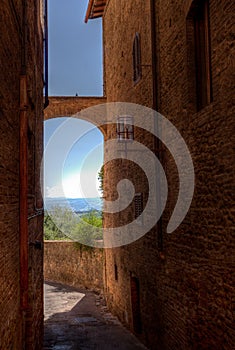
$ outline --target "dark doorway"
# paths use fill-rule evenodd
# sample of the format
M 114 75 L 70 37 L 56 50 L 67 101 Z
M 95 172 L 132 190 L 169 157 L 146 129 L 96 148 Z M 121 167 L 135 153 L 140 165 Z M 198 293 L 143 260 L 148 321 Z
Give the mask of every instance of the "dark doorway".
M 138 278 L 131 276 L 130 285 L 131 283 L 131 297 L 132 315 L 133 325 L 133 329 L 135 333 L 140 334 L 142 330 L 141 320 L 140 301 L 140 291 L 139 282 Z

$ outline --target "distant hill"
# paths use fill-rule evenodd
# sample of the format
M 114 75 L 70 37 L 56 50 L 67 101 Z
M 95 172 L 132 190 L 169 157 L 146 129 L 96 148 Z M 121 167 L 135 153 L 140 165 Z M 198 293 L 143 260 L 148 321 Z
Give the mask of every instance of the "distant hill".
M 50 210 L 51 208 L 60 206 L 61 207 L 67 207 L 73 210 L 74 212 L 79 213 L 87 213 L 91 211 L 102 211 L 102 198 L 98 197 L 96 198 L 45 198 L 44 201 L 45 210 Z

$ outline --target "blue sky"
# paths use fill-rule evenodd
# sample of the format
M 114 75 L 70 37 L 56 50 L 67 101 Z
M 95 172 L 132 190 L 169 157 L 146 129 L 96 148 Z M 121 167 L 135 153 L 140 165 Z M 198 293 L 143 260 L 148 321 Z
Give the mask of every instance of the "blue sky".
M 49 15 L 49 96 L 75 96 L 76 92 L 80 96 L 101 96 L 103 89 L 102 54 L 102 24 L 101 19 L 92 20 L 85 25 L 84 21 L 88 0 L 48 0 Z M 44 183 L 46 197 L 65 197 L 69 198 L 94 197 L 100 195 L 94 187 L 98 187 L 97 178 L 97 172 L 103 164 L 103 137 L 100 131 L 91 124 L 74 118 L 66 123 L 67 118 L 57 118 L 46 121 L 44 125 L 44 166 L 45 170 Z M 84 180 L 81 187 L 80 177 L 81 173 Z M 65 156 L 64 151 L 69 148 Z
M 74 118 L 58 118 L 45 121 L 44 142 L 45 146 L 44 155 L 44 186 L 46 197 L 87 198 L 93 198 L 99 196 L 97 189 L 99 186 L 97 179 L 97 174 L 101 167 L 103 162 L 103 135 L 94 125 L 85 121 Z
M 75 96 L 76 93 L 81 96 L 101 96 L 103 92 L 102 51 L 102 22 L 101 18 L 88 21 L 86 25 L 84 21 L 88 0 L 48 0 L 49 36 L 49 95 L 66 95 Z

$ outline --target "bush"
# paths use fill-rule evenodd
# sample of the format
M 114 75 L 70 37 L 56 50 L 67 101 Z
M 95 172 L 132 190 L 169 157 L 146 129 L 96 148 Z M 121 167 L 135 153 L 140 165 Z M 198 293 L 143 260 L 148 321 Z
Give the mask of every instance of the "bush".
M 83 244 L 89 245 L 93 244 L 94 240 L 99 240 L 103 239 L 102 222 L 102 217 L 100 213 L 96 211 L 92 211 L 88 213 L 75 216 L 72 210 L 65 207 L 60 207 L 58 206 L 51 209 L 50 211 L 52 215 L 45 211 L 44 222 L 44 240 L 69 240 L 70 238 L 79 242 Z
M 89 245 L 93 245 L 94 240 L 99 240 L 103 239 L 102 220 L 101 214 L 95 211 L 92 211 L 88 213 L 81 216 L 79 222 L 73 227 L 72 232 L 72 238 L 77 241 L 78 241 L 83 244 Z
M 68 240 L 72 228 L 75 223 L 75 218 L 73 213 L 71 209 L 64 207 L 56 206 L 52 208 L 51 208 L 49 214 L 46 210 L 44 217 L 44 239 L 49 240 Z

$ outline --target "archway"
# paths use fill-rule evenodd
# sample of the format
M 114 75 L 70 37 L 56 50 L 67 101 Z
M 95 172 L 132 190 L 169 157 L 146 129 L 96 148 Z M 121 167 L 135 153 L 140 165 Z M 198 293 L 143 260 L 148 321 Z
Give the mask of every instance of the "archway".
M 96 145 L 96 138 L 102 147 L 102 159 L 96 172 L 100 171 L 103 164 L 103 142 L 106 136 L 106 125 L 100 125 L 88 114 L 80 118 L 79 112 L 89 107 L 104 103 L 107 99 L 96 97 L 51 97 L 49 106 L 45 111 L 44 123 L 49 123 L 49 132 L 45 134 L 45 147 L 48 141 L 50 141 L 50 152 L 44 151 L 44 173 L 46 167 L 46 174 L 44 174 L 44 197 L 57 197 L 69 198 L 71 203 L 72 199 L 77 198 L 95 198 L 94 192 L 94 166 L 98 165 L 97 158 L 101 160 L 101 146 L 98 151 L 95 149 Z M 75 170 L 70 170 L 75 167 L 71 162 L 76 164 L 77 171 L 78 173 L 79 156 L 81 164 L 81 157 L 85 157 L 84 150 L 82 154 L 79 150 L 85 146 L 87 154 L 93 147 L 93 153 L 96 153 L 91 160 L 93 164 L 93 178 L 92 182 L 88 184 L 87 180 L 91 174 L 91 167 L 89 164 L 89 173 L 86 177 L 83 172 L 81 184 L 84 186 L 84 179 L 85 177 L 85 192 L 82 193 L 78 191 L 75 194 L 75 188 L 79 181 L 77 176 L 75 176 Z M 51 179 L 55 173 L 58 179 L 58 175 L 61 171 L 62 167 L 66 169 L 66 163 L 68 157 L 69 159 L 69 167 L 67 167 L 65 177 L 57 184 L 58 180 Z M 84 138 L 82 147 L 75 145 L 80 137 Z M 75 212 L 79 210 L 72 205 L 71 209 Z M 57 152 L 57 148 L 59 148 L 60 155 L 54 156 Z M 58 163 L 58 157 L 62 157 L 62 162 Z M 47 201 L 44 199 L 45 206 L 47 210 Z M 60 130 L 56 127 L 60 126 Z M 72 158 L 69 154 L 73 154 Z M 53 142 L 53 148 L 51 145 Z M 47 169 L 49 166 L 49 172 Z
M 45 109 L 44 114 L 44 120 L 65 116 L 70 117 L 89 107 L 95 106 L 97 105 L 106 103 L 107 101 L 106 97 L 49 97 L 49 106 Z M 105 139 L 106 135 L 106 131 L 105 126 L 103 128 L 99 126 L 100 131 L 102 132 Z M 95 121 L 87 115 L 87 121 L 93 123 Z
M 46 280 L 48 280 L 78 287 L 82 286 L 89 289 L 99 291 L 103 288 L 103 250 L 96 250 L 94 257 L 93 248 L 86 250 L 80 245 L 71 241 L 63 242 L 62 240 L 52 242 L 44 241 L 44 275 Z M 97 128 L 91 120 L 87 121 L 72 117 L 75 114 L 85 106 L 94 105 L 98 102 L 103 103 L 105 99 L 101 98 L 65 98 L 65 104 L 63 98 L 52 98 L 53 101 L 45 112 L 45 119 L 44 123 L 48 123 L 55 126 L 57 121 L 58 126 L 63 129 L 63 123 L 76 121 L 84 131 L 84 125 L 89 124 L 92 135 L 85 133 L 86 142 L 94 140 L 94 129 L 96 129 L 96 133 L 100 134 L 99 141 L 105 137 L 105 132 L 102 128 Z M 74 144 L 71 149 L 74 154 L 69 160 L 73 160 L 80 156 L 79 149 L 79 145 Z M 46 137 L 45 143 L 49 141 L 53 129 Z M 69 194 L 70 188 L 65 189 L 65 196 Z M 60 151 L 59 147 L 63 147 L 62 140 L 57 150 Z M 74 135 L 76 133 L 75 126 L 73 128 Z M 60 192 L 55 192 L 54 195 L 57 196 Z M 91 148 L 96 145 L 93 141 Z M 70 201 L 75 203 L 75 198 Z M 86 268 L 83 267 L 86 262 Z M 65 139 L 66 134 L 63 134 Z

